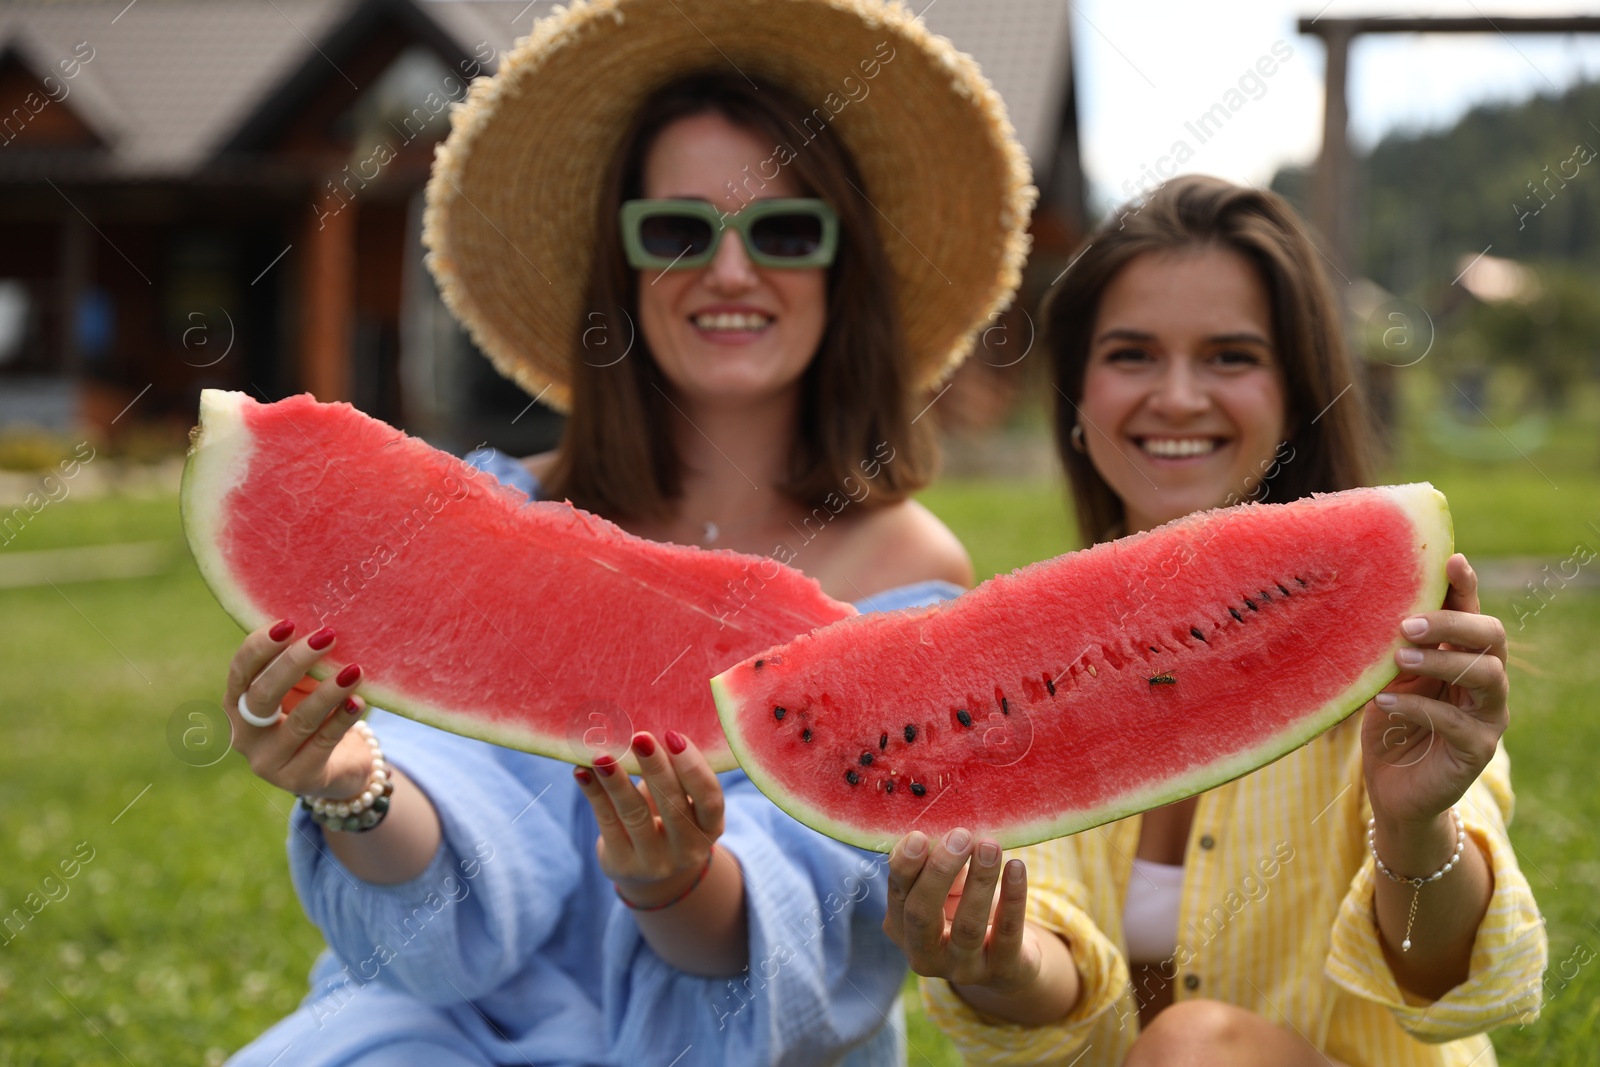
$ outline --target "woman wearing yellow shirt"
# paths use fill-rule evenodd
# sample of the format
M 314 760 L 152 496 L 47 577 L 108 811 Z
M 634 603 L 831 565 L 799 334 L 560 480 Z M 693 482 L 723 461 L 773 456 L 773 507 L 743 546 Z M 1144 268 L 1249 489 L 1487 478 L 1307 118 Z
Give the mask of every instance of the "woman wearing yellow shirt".
M 960 828 L 933 842 L 914 831 L 893 852 L 886 928 L 920 975 L 929 1013 L 972 1063 L 1104 1065 L 1493 1065 L 1489 1028 L 1537 1013 L 1547 948 L 1540 916 L 1505 832 L 1513 804 L 1502 737 L 1508 720 L 1504 627 L 1479 611 L 1476 575 L 1459 553 L 1446 564 L 1450 588 L 1443 608 L 1403 622 L 1398 678 L 1358 715 L 1268 767 L 1183 802 L 1018 852 L 1005 864 L 994 840 Z M 1369 481 L 1367 412 L 1318 255 L 1289 207 L 1276 196 L 1205 177 L 1175 178 L 1102 228 L 1054 291 L 1045 312 L 1056 386 L 1058 437 L 1084 539 L 1096 542 L 1151 528 L 1203 508 L 1356 487 Z

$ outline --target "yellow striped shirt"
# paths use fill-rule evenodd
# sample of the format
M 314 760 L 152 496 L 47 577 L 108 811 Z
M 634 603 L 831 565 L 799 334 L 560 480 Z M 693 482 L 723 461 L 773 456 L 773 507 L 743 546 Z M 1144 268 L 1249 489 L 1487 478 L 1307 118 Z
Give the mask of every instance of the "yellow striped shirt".
M 1431 1004 L 1400 991 L 1382 955 L 1373 903 L 1375 869 L 1365 842 L 1370 807 L 1363 784 L 1359 714 L 1275 763 L 1201 795 L 1186 851 L 1177 950 L 1165 973 L 1176 971 L 1175 1001 L 1203 997 L 1229 1002 L 1293 1030 L 1349 1067 L 1491 1066 L 1496 1062 L 1486 1031 L 1510 1020 L 1530 1021 L 1538 1015 L 1547 950 L 1543 923 L 1505 831 L 1514 805 L 1503 746 L 1458 806 L 1468 833 L 1480 843 L 1491 865 L 1495 888 L 1473 948 L 1468 979 Z M 1067 938 L 1082 979 L 1082 999 L 1071 1014 L 1054 1025 L 1027 1028 L 979 1015 L 942 980 L 921 980 L 926 1010 L 972 1064 L 1054 1064 L 1093 1067 L 1119 1066 L 1139 1031 L 1137 1000 L 1129 980 L 1121 918 L 1142 820 L 1135 816 L 1072 836 L 1014 851 L 1029 870 L 1028 919 Z

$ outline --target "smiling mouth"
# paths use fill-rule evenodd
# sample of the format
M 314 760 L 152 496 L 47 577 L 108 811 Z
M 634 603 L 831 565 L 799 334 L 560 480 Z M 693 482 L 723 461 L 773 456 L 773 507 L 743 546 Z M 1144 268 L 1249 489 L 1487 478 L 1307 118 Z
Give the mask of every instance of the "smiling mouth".
M 692 316 L 691 321 L 696 328 L 703 331 L 717 333 L 740 332 L 752 332 L 764 329 L 774 321 L 773 317 L 758 312 L 732 313 L 723 312 L 719 313 L 704 313 Z
M 1133 439 L 1143 453 L 1153 457 L 1167 459 L 1180 459 L 1204 456 L 1213 453 L 1226 443 L 1225 439 L 1209 437 L 1158 438 L 1154 437 L 1137 437 Z

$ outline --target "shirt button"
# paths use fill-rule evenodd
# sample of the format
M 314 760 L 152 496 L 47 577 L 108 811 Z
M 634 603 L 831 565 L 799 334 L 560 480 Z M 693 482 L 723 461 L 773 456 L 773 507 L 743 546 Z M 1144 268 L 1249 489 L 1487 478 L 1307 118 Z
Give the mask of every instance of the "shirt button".
M 1192 991 L 1198 989 L 1201 983 L 1199 976 L 1194 974 L 1189 974 L 1184 977 L 1183 983 L 1186 989 Z
M 1209 850 L 1213 849 L 1216 843 L 1214 837 L 1209 834 L 1203 834 L 1198 843 L 1202 849 Z

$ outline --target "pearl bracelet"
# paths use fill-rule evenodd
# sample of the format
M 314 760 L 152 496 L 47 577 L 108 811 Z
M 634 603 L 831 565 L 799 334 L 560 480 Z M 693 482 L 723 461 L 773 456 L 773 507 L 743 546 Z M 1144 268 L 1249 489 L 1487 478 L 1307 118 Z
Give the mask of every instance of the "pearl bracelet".
M 1418 899 L 1422 885 L 1437 880 L 1454 868 L 1461 861 L 1466 841 L 1464 826 L 1458 810 L 1452 806 L 1450 812 L 1457 830 L 1455 850 L 1450 858 L 1438 870 L 1427 876 L 1411 878 L 1400 876 L 1385 865 L 1379 856 L 1375 845 L 1376 827 L 1375 817 L 1369 819 L 1367 838 L 1370 851 L 1378 871 L 1394 882 L 1411 885 L 1414 890 L 1404 939 L 1401 946 L 1403 953 L 1411 947 L 1410 937 L 1417 910 Z
M 369 745 L 373 761 L 368 783 L 359 795 L 343 800 L 300 796 L 301 805 L 310 813 L 312 820 L 327 829 L 349 832 L 366 832 L 382 822 L 389 808 L 393 788 L 381 748 L 370 726 L 364 721 L 357 721 L 352 728 L 360 733 Z

